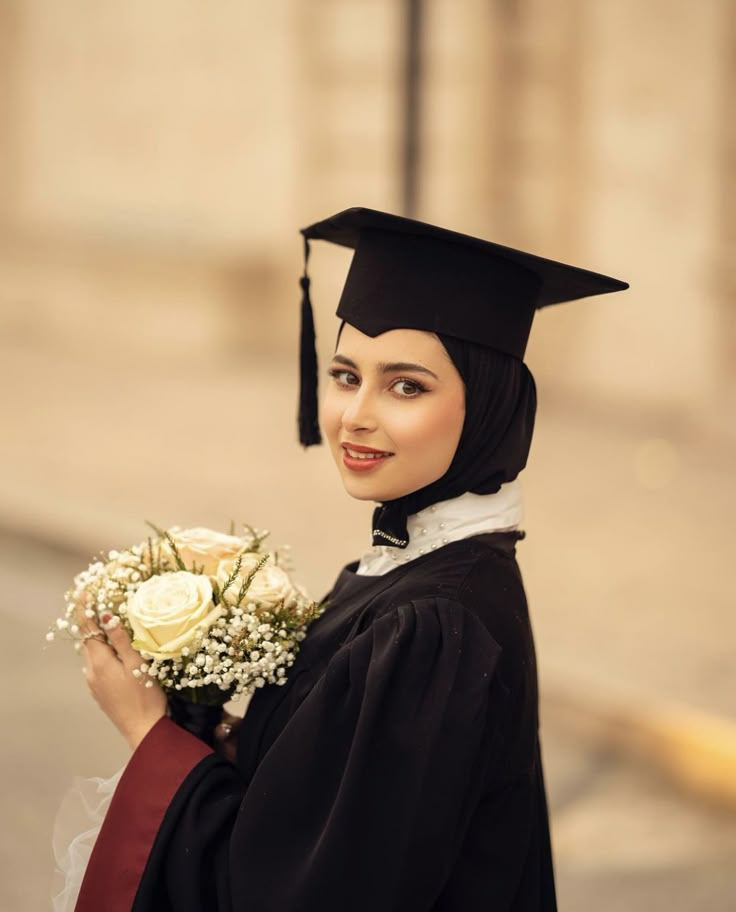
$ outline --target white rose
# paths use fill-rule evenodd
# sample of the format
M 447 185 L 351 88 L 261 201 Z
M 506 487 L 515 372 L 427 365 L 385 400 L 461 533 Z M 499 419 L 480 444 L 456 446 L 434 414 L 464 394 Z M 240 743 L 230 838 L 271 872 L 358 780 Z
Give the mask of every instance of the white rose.
M 248 588 L 243 603 L 254 602 L 267 610 L 282 604 L 290 608 L 303 598 L 303 593 L 294 585 L 285 571 L 272 563 L 273 559 L 271 554 L 268 562 L 256 573 Z M 242 583 L 250 574 L 263 558 L 263 554 L 247 554 L 243 556 L 238 579 L 225 591 L 224 601 L 231 605 L 235 603 Z M 217 578 L 223 584 L 232 573 L 236 561 L 232 559 L 220 562 L 217 572 Z
M 242 537 L 223 534 L 203 527 L 197 527 L 189 529 L 174 528 L 169 532 L 185 565 L 190 568 L 196 563 L 197 569 L 203 567 L 203 574 L 211 575 L 215 573 L 220 562 L 229 557 L 233 557 L 250 545 L 250 540 Z M 165 552 L 171 550 L 165 540 L 161 546 Z
M 206 576 L 185 571 L 156 575 L 143 582 L 127 603 L 127 616 L 134 633 L 133 646 L 149 656 L 159 659 L 180 657 L 182 648 L 190 644 L 199 629 L 207 629 L 224 613 L 224 609 L 214 605 L 211 580 Z

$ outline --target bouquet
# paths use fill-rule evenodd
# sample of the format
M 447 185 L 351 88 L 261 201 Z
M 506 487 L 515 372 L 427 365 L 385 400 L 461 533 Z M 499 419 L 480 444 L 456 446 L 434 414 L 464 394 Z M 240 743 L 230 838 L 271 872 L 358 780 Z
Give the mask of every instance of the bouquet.
M 62 634 L 75 640 L 77 649 L 82 648 L 78 616 L 82 611 L 89 619 L 111 614 L 125 627 L 143 660 L 133 673 L 151 687 L 157 681 L 168 695 L 171 716 L 199 736 L 225 702 L 250 694 L 267 684 L 283 685 L 310 622 L 321 614 L 325 606 L 310 600 L 303 588 L 293 583 L 288 573 L 288 547 L 279 552 L 265 550 L 263 544 L 268 534 L 244 525 L 242 535 L 224 534 L 204 528 L 162 530 L 150 524 L 155 534 L 129 549 L 102 555 L 74 578 L 73 585 L 65 596 L 66 610 L 46 636 L 49 641 Z

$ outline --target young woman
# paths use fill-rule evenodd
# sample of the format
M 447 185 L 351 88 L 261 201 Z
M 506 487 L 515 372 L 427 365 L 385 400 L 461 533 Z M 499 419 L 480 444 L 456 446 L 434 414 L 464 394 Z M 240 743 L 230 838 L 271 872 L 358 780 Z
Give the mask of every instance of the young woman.
M 310 629 L 285 686 L 258 690 L 237 733 L 233 764 L 167 718 L 164 693 L 142 687 L 130 672 L 140 661 L 120 627 L 85 641 L 87 676 L 93 695 L 133 748 L 88 866 L 76 909 L 259 912 L 553 910 L 555 894 L 538 729 L 536 667 L 524 590 L 515 557 L 522 511 L 517 476 L 527 462 L 536 405 L 534 382 L 522 358 L 536 307 L 628 287 L 621 282 L 424 224 L 369 210 L 353 209 L 304 230 L 305 240 L 321 238 L 356 249 L 338 310 L 342 323 L 322 405 L 321 422 L 347 493 L 376 503 L 370 552 L 341 571 L 329 596 L 329 607 Z M 309 280 L 304 276 L 300 437 L 305 446 L 319 442 Z

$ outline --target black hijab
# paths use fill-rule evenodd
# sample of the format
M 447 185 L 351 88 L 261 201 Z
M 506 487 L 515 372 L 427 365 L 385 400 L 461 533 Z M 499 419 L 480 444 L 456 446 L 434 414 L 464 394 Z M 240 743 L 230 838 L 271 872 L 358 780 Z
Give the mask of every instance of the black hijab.
M 526 464 L 532 438 L 536 408 L 536 388 L 532 374 L 521 360 L 490 348 L 441 334 L 437 334 L 465 384 L 465 417 L 460 439 L 450 467 L 441 478 L 418 490 L 379 505 L 373 513 L 373 544 L 405 548 L 408 544 L 407 517 L 433 504 L 465 493 L 488 494 L 497 492 L 502 484 L 516 478 Z

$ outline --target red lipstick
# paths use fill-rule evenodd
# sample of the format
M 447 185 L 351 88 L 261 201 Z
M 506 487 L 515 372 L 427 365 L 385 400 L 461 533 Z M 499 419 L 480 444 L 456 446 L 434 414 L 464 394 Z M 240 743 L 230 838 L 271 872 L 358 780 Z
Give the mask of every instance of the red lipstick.
M 341 444 L 344 451 L 343 464 L 350 470 L 359 472 L 370 471 L 385 463 L 389 459 L 393 456 L 393 453 L 361 445 L 350 443 Z M 353 454 L 362 454 L 360 455 L 350 455 Z

